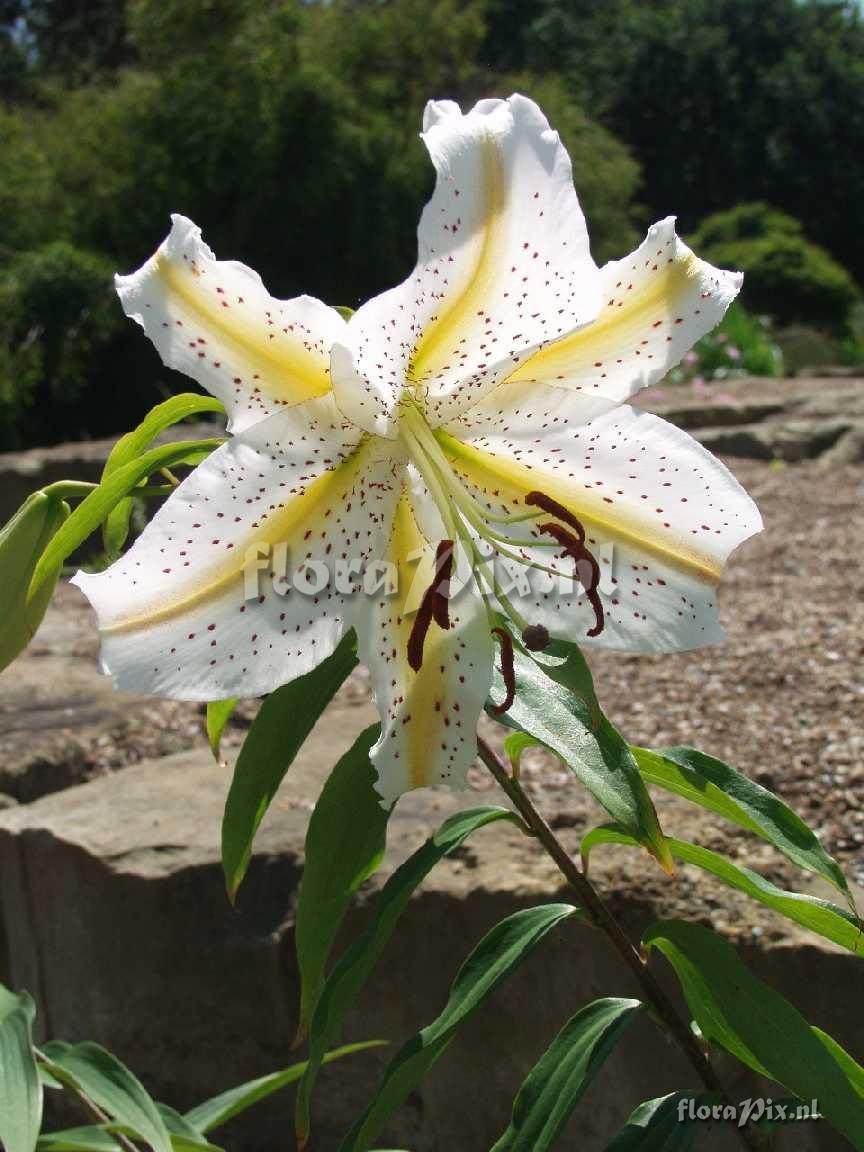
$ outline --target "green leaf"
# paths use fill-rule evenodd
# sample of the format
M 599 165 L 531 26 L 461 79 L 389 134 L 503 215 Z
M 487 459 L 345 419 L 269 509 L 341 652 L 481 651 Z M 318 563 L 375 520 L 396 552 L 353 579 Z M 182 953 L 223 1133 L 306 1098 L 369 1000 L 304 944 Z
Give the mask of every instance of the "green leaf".
M 821 899 L 808 895 L 785 891 L 751 870 L 737 865 L 722 855 L 700 846 L 670 838 L 668 842 L 673 855 L 676 859 L 700 868 L 789 919 L 857 954 L 864 956 L 864 924 L 849 912 Z M 591 831 L 583 838 L 581 848 L 583 860 L 586 864 L 591 850 L 598 844 L 613 843 L 639 847 L 634 839 L 615 826 L 602 826 Z
M 482 807 L 458 812 L 444 822 L 432 838 L 428 840 L 395 871 L 378 895 L 371 920 L 364 931 L 340 958 L 327 978 L 310 1026 L 308 1067 L 302 1076 L 297 1094 L 295 1119 L 298 1142 L 303 1146 L 309 1135 L 311 1096 L 324 1052 L 336 1039 L 347 1011 L 373 969 L 412 894 L 439 861 L 457 849 L 476 830 L 500 820 L 507 820 L 523 828 L 521 820 L 510 810 L 497 807 Z
M 687 1089 L 641 1103 L 631 1114 L 624 1127 L 607 1146 L 605 1152 L 690 1152 L 694 1148 L 700 1121 L 689 1118 L 689 1111 L 682 1111 L 682 1106 L 692 1099 L 696 1105 L 708 1100 L 707 1096 L 698 1096 Z
M 255 1104 L 299 1080 L 308 1064 L 304 1061 L 228 1090 L 209 1100 L 198 1105 L 185 1114 L 183 1119 L 196 1130 L 205 1134 L 223 1125 Z M 375 1040 L 347 1045 L 326 1053 L 321 1063 L 327 1064 L 359 1052 L 386 1045 L 387 1041 Z
M 643 941 L 646 948 L 658 948 L 673 966 L 680 981 L 691 1012 L 707 1040 L 721 1045 L 748 1067 L 776 1081 L 801 1099 L 817 1098 L 821 1112 L 858 1150 L 864 1149 L 864 1070 L 834 1041 L 826 1042 L 787 1000 L 747 969 L 730 944 L 718 934 L 701 926 L 677 921 L 661 921 L 649 927 Z
M 32 494 L 0 530 L 0 671 L 12 663 L 27 646 L 41 623 L 59 577 L 59 570 L 41 588 L 38 595 L 28 600 L 27 594 L 33 574 L 45 549 L 71 512 L 67 503 L 48 492 L 38 491 Z
M 577 913 L 578 909 L 566 904 L 552 904 L 519 911 L 506 918 L 490 930 L 468 957 L 457 974 L 444 1010 L 434 1021 L 412 1037 L 389 1064 L 374 1099 L 355 1123 L 340 1146 L 340 1152 L 366 1152 L 394 1113 L 451 1042 L 457 1030 L 498 986 L 523 963 L 550 931 L 563 921 Z
M 585 1092 L 626 1029 L 644 1008 L 638 1000 L 604 998 L 587 1005 L 569 1020 L 531 1071 L 516 1096 L 510 1125 L 493 1147 L 492 1152 L 546 1152 L 553 1147 L 564 1126 Z
M 534 747 L 545 747 L 541 741 L 526 733 L 518 730 L 509 733 L 504 740 L 504 751 L 510 763 L 514 774 L 518 776 L 520 770 L 522 754 L 528 749 Z
M 209 413 L 225 414 L 224 405 L 214 397 L 190 393 L 185 393 L 174 396 L 155 406 L 135 429 L 119 438 L 111 450 L 103 470 L 104 479 L 142 455 L 161 432 L 191 416 Z
M 32 1026 L 35 1015 L 35 1007 L 31 998 L 25 993 L 15 995 L 0 984 L 0 1142 L 6 1152 L 33 1152 L 41 1125 L 43 1092 L 32 1047 Z
M 560 757 L 615 820 L 645 846 L 667 872 L 672 870 L 671 858 L 652 802 L 626 741 L 598 708 L 586 662 L 576 646 L 559 642 L 547 649 L 542 660 L 517 649 L 514 655 L 516 698 L 503 720 L 539 741 Z M 505 694 L 500 672 L 496 671 L 496 693 Z
M 228 894 L 233 903 L 249 864 L 255 834 L 277 790 L 307 737 L 333 697 L 357 663 L 356 642 L 353 632 L 348 632 L 331 655 L 310 672 L 279 688 L 265 699 L 240 751 L 226 802 L 222 827 L 222 860 Z
M 822 847 L 817 837 L 797 815 L 772 793 L 719 760 L 695 749 L 679 747 L 650 750 L 635 747 L 631 749 L 644 780 L 685 798 L 768 841 L 789 859 L 803 868 L 820 875 L 848 896 L 848 884 L 840 867 Z
M 187 393 L 175 396 L 154 407 L 137 428 L 121 437 L 113 447 L 103 469 L 103 479 L 134 460 L 150 447 L 155 438 L 168 427 L 172 426 L 191 416 L 208 412 L 224 414 L 225 410 L 221 402 L 213 397 Z M 132 498 L 125 498 L 114 507 L 103 524 L 103 538 L 107 552 L 113 556 L 119 552 L 127 538 L 133 502 Z
M 334 306 L 334 310 L 340 314 L 345 320 L 349 320 L 356 310 L 348 306 Z
M 113 1120 L 129 1128 L 156 1152 L 170 1152 L 171 1144 L 168 1131 L 156 1105 L 136 1077 L 115 1057 L 100 1046 L 89 1042 L 76 1045 L 56 1041 L 45 1045 L 42 1051 L 49 1062 L 49 1069 L 60 1081 L 72 1083 L 94 1102 Z
M 325 969 L 335 938 L 353 894 L 378 867 L 384 855 L 389 811 L 383 807 L 375 788 L 377 775 L 369 760 L 370 751 L 380 732 L 380 726 L 376 725 L 366 730 L 336 766 L 325 784 L 309 822 L 305 845 L 305 861 L 295 920 L 295 936 L 301 983 L 300 1019 L 297 1038 L 298 1043 L 303 1039 L 320 997 L 325 977 Z
M 41 1135 L 37 1143 L 37 1152 L 119 1152 L 120 1146 L 105 1127 L 95 1125 L 78 1127 Z
M 32 602 L 43 595 L 45 586 L 56 580 L 64 562 L 91 534 L 97 530 L 115 506 L 143 479 L 161 468 L 199 460 L 203 454 L 208 454 L 222 443 L 221 439 L 179 442 L 154 448 L 119 468 L 99 484 L 78 506 L 52 538 L 37 565 L 30 584 L 27 600 Z
M 239 700 L 233 697 L 223 700 L 208 702 L 206 710 L 206 728 L 209 746 L 216 762 L 221 764 L 221 740 L 226 726 L 237 706 Z

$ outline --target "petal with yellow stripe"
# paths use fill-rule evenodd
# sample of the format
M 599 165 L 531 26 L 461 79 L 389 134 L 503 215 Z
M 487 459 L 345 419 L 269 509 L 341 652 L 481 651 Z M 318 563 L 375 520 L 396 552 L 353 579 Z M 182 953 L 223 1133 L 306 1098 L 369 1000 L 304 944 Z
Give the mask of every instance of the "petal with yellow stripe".
M 424 209 L 418 232 L 418 262 L 409 280 L 358 309 L 334 349 L 333 376 L 337 399 L 345 414 L 368 430 L 392 436 L 395 407 L 406 386 L 424 401 L 431 426 L 450 420 L 491 390 L 539 345 L 556 339 L 595 319 L 601 303 L 599 273 L 591 258 L 585 222 L 573 184 L 569 155 L 537 105 L 518 94 L 508 100 L 483 100 L 464 116 L 453 102 L 431 103 L 426 110 L 423 138 L 438 175 L 433 196 Z
M 183 216 L 174 215 L 171 232 L 157 251 L 135 274 L 116 277 L 116 286 L 125 312 L 145 329 L 165 364 L 188 375 L 227 406 L 230 430 L 239 432 L 285 406 L 327 393 L 330 389 L 329 360 L 332 342 L 344 332 L 345 322 L 335 310 L 308 296 L 284 301 L 272 298 L 256 273 L 241 263 L 217 260 L 202 239 L 200 229 Z
M 393 519 L 401 463 L 394 445 L 363 438 L 342 423 L 330 396 L 280 411 L 232 439 L 213 454 L 179 486 L 125 555 L 99 575 L 77 574 L 74 581 L 90 599 L 99 619 L 102 666 L 122 689 L 190 700 L 261 696 L 310 669 L 331 653 L 344 631 L 344 611 L 353 583 L 351 568 L 380 553 Z
M 726 467 L 688 435 L 652 414 L 621 405 L 604 411 L 602 399 L 545 386 L 507 383 L 496 396 L 505 410 L 483 423 L 480 410 L 472 413 L 473 425 L 462 428 L 463 440 L 452 435 L 458 424 L 437 435 L 456 473 L 491 516 L 526 511 L 525 495 L 539 490 L 572 512 L 584 524 L 589 548 L 600 565 L 604 626 L 597 638 L 586 635 L 595 624 L 595 612 L 581 588 L 572 585 L 573 562 L 555 560 L 555 550 L 508 547 L 526 559 L 554 568 L 565 576 L 563 580 L 507 560 L 502 584 L 515 608 L 531 623 L 543 624 L 554 637 L 630 651 L 671 651 L 697 647 L 722 639 L 715 594 L 727 559 L 734 548 L 762 527 L 756 506 Z M 514 540 L 549 540 L 534 523 L 526 522 L 499 529 Z
M 400 499 L 383 559 L 395 567 L 395 591 L 382 590 L 378 595 L 357 597 L 352 606 L 352 620 L 357 630 L 360 656 L 371 672 L 373 695 L 381 718 L 382 734 L 371 755 L 378 773 L 377 789 L 388 805 L 407 790 L 443 783 L 457 789 L 466 787 L 466 772 L 476 756 L 476 725 L 491 685 L 493 649 L 485 608 L 468 581 L 450 602 L 450 628 L 444 631 L 433 622 L 426 637 L 422 665 L 416 673 L 408 664 L 408 642 L 422 595 L 434 577 L 435 549 L 419 529 L 407 491 Z
M 542 381 L 623 401 L 643 388 L 661 380 L 702 336 L 714 329 L 741 288 L 741 273 L 719 270 L 697 257 L 676 234 L 674 216 L 653 225 L 641 246 L 624 259 L 607 264 L 601 269 L 603 302 L 598 318 L 591 324 L 548 345 L 524 361 L 509 378 L 515 381 Z

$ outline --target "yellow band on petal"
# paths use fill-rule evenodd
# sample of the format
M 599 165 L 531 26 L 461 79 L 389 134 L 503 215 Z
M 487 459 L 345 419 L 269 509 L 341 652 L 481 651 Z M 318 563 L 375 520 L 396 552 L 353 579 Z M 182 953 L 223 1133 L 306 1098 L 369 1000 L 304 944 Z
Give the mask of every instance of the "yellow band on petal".
M 297 537 L 316 529 L 326 515 L 346 499 L 376 451 L 374 439 L 366 438 L 345 460 L 312 481 L 296 496 L 261 520 L 258 527 L 242 543 L 238 542 L 222 562 L 207 569 L 203 563 L 195 569 L 195 589 L 154 604 L 151 608 L 101 628 L 103 634 L 127 633 L 148 628 L 174 618 L 213 601 L 244 582 L 248 549 L 258 546 L 270 547 L 283 542 L 290 547 Z
M 620 505 L 614 505 L 585 487 L 567 483 L 553 473 L 527 467 L 508 457 L 498 456 L 455 439 L 438 429 L 435 436 L 450 459 L 472 482 L 482 488 L 507 486 L 521 498 L 530 491 L 540 490 L 570 509 L 590 533 L 591 529 L 622 544 L 627 544 L 705 583 L 718 584 L 722 575 L 722 568 L 713 558 L 690 546 L 671 530 L 665 535 L 652 523 Z
M 477 325 L 477 314 L 491 295 L 502 255 L 503 234 L 505 226 L 506 184 L 501 154 L 493 136 L 485 128 L 478 144 L 478 151 L 481 158 L 483 215 L 482 234 L 472 238 L 478 249 L 473 269 L 466 283 L 438 315 L 425 326 L 412 355 L 407 374 L 409 380 L 421 383 L 438 372 L 446 366 L 466 329 L 472 324 Z
M 527 359 L 508 377 L 508 381 L 525 380 L 541 380 L 552 382 L 557 378 L 579 375 L 580 369 L 592 366 L 599 367 L 606 355 L 631 354 L 635 350 L 628 345 L 628 333 L 632 330 L 651 332 L 651 325 L 660 323 L 675 313 L 687 296 L 692 278 L 698 276 L 702 263 L 689 249 L 679 244 L 679 251 L 671 263 L 664 252 L 661 263 L 648 286 L 632 295 L 632 287 L 624 280 L 606 303 L 596 320 L 569 335 L 542 348 Z
M 155 269 L 171 298 L 191 324 L 200 326 L 212 334 L 213 339 L 229 346 L 247 362 L 253 374 L 247 382 L 251 386 L 256 383 L 268 396 L 292 405 L 301 401 L 326 394 L 330 389 L 329 362 L 327 355 L 308 348 L 301 337 L 287 334 L 277 329 L 271 334 L 261 320 L 253 319 L 241 311 L 244 305 L 235 303 L 225 307 L 196 285 L 202 274 L 195 269 L 179 267 L 161 249 L 154 257 Z M 259 378 L 262 368 L 269 373 L 266 379 Z
M 404 768 L 412 788 L 422 787 L 435 781 L 431 768 L 435 761 L 435 751 L 440 741 L 442 720 L 441 704 L 446 696 L 445 670 L 436 651 L 445 635 L 433 626 L 426 641 L 423 665 L 416 674 L 408 665 L 408 642 L 412 627 L 414 612 L 420 598 L 418 591 L 428 586 L 434 575 L 434 552 L 418 528 L 408 496 L 403 493 L 396 510 L 387 558 L 397 568 L 399 625 L 397 658 L 400 662 L 400 683 L 404 685 L 405 713 L 409 718 L 405 725 L 407 763 Z

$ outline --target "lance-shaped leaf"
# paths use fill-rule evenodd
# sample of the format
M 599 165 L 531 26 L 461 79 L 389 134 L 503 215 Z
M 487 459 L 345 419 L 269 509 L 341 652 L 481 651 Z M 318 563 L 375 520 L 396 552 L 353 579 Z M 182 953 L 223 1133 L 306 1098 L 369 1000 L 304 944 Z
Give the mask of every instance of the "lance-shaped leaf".
M 672 861 L 652 802 L 626 741 L 599 709 L 584 658 L 574 645 L 559 643 L 552 649 L 553 657 L 539 660 L 518 649 L 514 655 L 516 697 L 503 720 L 544 744 L 563 760 L 613 818 L 642 844 L 667 872 L 673 871 Z M 495 690 L 501 698 L 506 690 L 498 671 Z
M 89 1042 L 76 1045 L 55 1041 L 44 1046 L 43 1053 L 49 1062 L 49 1071 L 60 1081 L 75 1086 L 104 1111 L 110 1118 L 133 1132 L 156 1152 L 171 1152 L 171 1140 L 164 1121 L 155 1103 L 132 1072 L 114 1056 L 99 1045 Z
M 164 467 L 197 463 L 222 443 L 222 439 L 213 439 L 179 442 L 151 449 L 118 469 L 105 479 L 86 497 L 54 535 L 37 564 L 28 590 L 28 601 L 33 602 L 43 595 L 45 586 L 55 581 L 64 561 L 102 524 L 116 505 L 146 477 Z
M 448 1046 L 458 1029 L 496 988 L 523 963 L 550 931 L 563 921 L 577 913 L 578 909 L 566 904 L 553 904 L 522 910 L 506 918 L 489 931 L 469 956 L 456 975 L 445 1009 L 434 1021 L 408 1040 L 387 1068 L 376 1095 L 342 1142 L 339 1152 L 367 1152 L 390 1118 Z
M 834 1041 L 827 1042 L 783 996 L 751 973 L 728 942 L 713 931 L 694 924 L 677 921 L 659 921 L 650 927 L 643 938 L 644 947 L 660 949 L 677 972 L 690 1010 L 706 1039 L 723 1047 L 748 1067 L 774 1080 L 802 1099 L 817 1098 L 821 1113 L 859 1150 L 864 1148 L 864 1070 Z
M 34 571 L 47 545 L 69 515 L 69 505 L 49 492 L 39 491 L 32 494 L 0 530 L 0 670 L 8 666 L 29 643 L 41 623 L 57 582 L 59 570 L 43 584 L 37 596 L 28 600 L 27 593 Z
M 634 1110 L 621 1130 L 607 1146 L 605 1152 L 690 1152 L 694 1148 L 700 1124 L 696 1117 L 690 1114 L 690 1102 L 697 1106 L 714 1098 L 684 1090 L 644 1102 Z
M 695 749 L 679 747 L 651 750 L 633 747 L 632 752 L 644 780 L 691 801 L 766 840 L 796 864 L 823 877 L 848 896 L 848 884 L 840 867 L 824 849 L 816 836 L 798 816 L 773 794 L 721 761 Z
M 307 1066 L 307 1062 L 303 1061 L 276 1072 L 261 1077 L 230 1089 L 194 1107 L 181 1118 L 198 1132 L 205 1134 L 223 1125 L 259 1102 L 299 1080 Z M 327 1064 L 353 1054 L 384 1045 L 387 1041 L 375 1040 L 346 1045 L 324 1055 L 322 1063 Z
M 457 813 L 444 822 L 435 835 L 428 840 L 394 872 L 378 895 L 372 918 L 363 933 L 339 959 L 325 982 L 309 1031 L 309 1061 L 297 1091 L 295 1123 L 298 1140 L 302 1147 L 309 1135 L 311 1095 L 325 1051 L 336 1039 L 348 1009 L 368 978 L 392 933 L 401 914 L 414 891 L 439 861 L 454 851 L 477 829 L 500 820 L 506 820 L 523 827 L 519 817 L 510 810 L 496 807 L 482 807 Z
M 156 437 L 167 428 L 191 416 L 206 413 L 226 414 L 223 404 L 213 397 L 189 393 L 184 393 L 173 397 L 154 407 L 135 429 L 121 437 L 112 448 L 104 467 L 102 477 L 104 479 L 125 465 L 133 461 L 151 446 Z M 130 496 L 120 501 L 111 512 L 103 524 L 103 538 L 108 553 L 113 556 L 121 549 L 127 538 L 133 501 Z
M 326 966 L 335 938 L 353 894 L 378 867 L 384 855 L 390 809 L 385 809 L 375 789 L 376 774 L 369 760 L 369 754 L 380 732 L 379 725 L 367 729 L 338 763 L 325 784 L 309 822 L 305 845 L 305 861 L 295 920 L 295 936 L 301 983 L 300 1018 L 297 1043 L 305 1036 L 324 984 Z
M 237 698 L 227 698 L 229 699 L 208 702 L 206 709 L 206 730 L 210 749 L 217 763 L 221 763 L 221 741 L 226 726 L 237 706 L 238 702 Z
M 97 1125 L 87 1125 L 40 1135 L 36 1147 L 38 1152 L 121 1152 L 120 1147 L 116 1140 L 105 1127 Z
M 722 855 L 700 846 L 669 837 L 668 842 L 674 858 L 700 868 L 789 919 L 859 955 L 864 955 L 864 924 L 848 911 L 811 895 L 785 891 L 746 867 L 740 867 Z M 618 844 L 639 847 L 634 839 L 615 826 L 602 826 L 591 831 L 583 838 L 581 846 L 582 857 L 586 865 L 591 851 L 598 844 Z
M 356 642 L 353 633 L 348 633 L 329 657 L 308 673 L 279 688 L 265 699 L 239 753 L 225 807 L 222 826 L 222 861 L 229 897 L 233 901 L 248 867 L 255 834 L 277 790 L 307 737 L 333 697 L 357 663 Z
M 0 1140 L 6 1152 L 33 1152 L 41 1125 L 43 1094 L 32 1046 L 32 1026 L 35 1015 L 35 1007 L 32 1000 L 26 993 L 17 996 L 0 985 Z
M 492 1152 L 546 1152 L 554 1146 L 564 1126 L 585 1092 L 624 1032 L 644 1007 L 638 1000 L 605 998 L 587 1005 L 569 1020 L 531 1071 L 516 1096 L 510 1125 L 493 1147 Z

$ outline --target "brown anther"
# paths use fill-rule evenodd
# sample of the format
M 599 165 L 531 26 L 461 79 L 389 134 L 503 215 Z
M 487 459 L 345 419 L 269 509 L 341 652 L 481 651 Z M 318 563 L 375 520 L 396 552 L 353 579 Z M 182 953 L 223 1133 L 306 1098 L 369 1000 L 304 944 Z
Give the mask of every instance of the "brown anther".
M 588 637 L 596 637 L 602 632 L 605 625 L 605 615 L 602 602 L 597 591 L 600 579 L 600 570 L 596 559 L 586 546 L 583 539 L 574 537 L 569 531 L 560 524 L 552 522 L 546 522 L 537 526 L 539 531 L 552 536 L 562 547 L 562 556 L 569 556 L 574 562 L 580 580 L 585 590 L 586 595 L 595 613 L 595 623 L 587 633 Z M 588 580 L 583 579 L 583 573 L 579 571 L 584 563 L 590 568 L 590 575 Z
M 436 551 L 435 574 L 432 590 L 432 603 L 433 617 L 437 625 L 443 630 L 448 630 L 450 626 L 449 610 L 450 581 L 452 573 L 454 548 L 453 541 L 445 540 L 438 544 Z
M 530 651 L 542 651 L 547 647 L 550 641 L 550 636 L 548 630 L 542 625 L 535 624 L 529 625 L 523 630 L 521 638 L 524 645 Z
M 424 595 L 414 621 L 407 645 L 407 654 L 409 666 L 417 673 L 422 666 L 425 639 L 433 619 L 433 599 L 428 590 Z
M 494 715 L 499 716 L 506 712 L 515 701 L 516 691 L 513 641 L 508 631 L 501 627 L 492 628 L 492 634 L 498 638 L 500 649 L 500 668 L 504 681 L 506 693 L 505 699 L 500 704 L 490 704 L 490 710 Z
M 539 508 L 571 527 L 577 533 L 580 543 L 584 544 L 586 535 L 584 527 L 577 517 L 565 507 L 545 494 L 539 491 L 532 491 L 525 496 L 525 503 Z
M 448 630 L 450 626 L 449 615 L 449 598 L 453 556 L 453 541 L 446 540 L 439 543 L 436 550 L 435 570 L 431 584 L 425 591 L 416 615 L 408 641 L 407 652 L 409 666 L 417 673 L 422 666 L 425 641 L 430 626 L 433 620 L 443 630 Z

